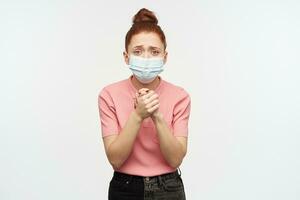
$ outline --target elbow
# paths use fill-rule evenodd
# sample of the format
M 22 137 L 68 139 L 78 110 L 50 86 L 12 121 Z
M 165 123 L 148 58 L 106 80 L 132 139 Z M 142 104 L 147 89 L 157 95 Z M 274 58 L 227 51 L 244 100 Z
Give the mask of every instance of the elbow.
M 113 151 L 108 151 L 107 156 L 109 162 L 114 169 L 118 169 L 123 165 L 126 160 L 126 157 L 123 155 L 121 155 L 117 153 L 111 152 Z
M 180 156 L 174 157 L 170 159 L 168 163 L 169 163 L 169 164 L 172 168 L 176 169 L 180 166 L 182 162 L 184 157 L 185 157 L 186 152 L 183 152 Z
M 172 168 L 176 169 L 181 165 L 182 161 L 182 159 L 177 159 L 179 160 L 174 160 L 169 162 L 169 164 Z
M 114 169 L 118 169 L 123 165 L 120 163 L 111 163 L 111 164 Z
M 173 169 L 177 169 L 180 165 L 181 164 L 170 164 L 170 165 Z
M 115 159 L 109 159 L 110 164 L 111 164 L 114 169 L 118 169 L 123 165 L 123 161 Z

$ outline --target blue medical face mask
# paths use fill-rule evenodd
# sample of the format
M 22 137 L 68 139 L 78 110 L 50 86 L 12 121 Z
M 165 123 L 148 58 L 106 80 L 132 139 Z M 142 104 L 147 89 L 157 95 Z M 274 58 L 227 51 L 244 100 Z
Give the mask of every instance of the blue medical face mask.
M 130 55 L 129 60 L 129 67 L 133 73 L 139 81 L 145 84 L 152 82 L 163 70 L 164 60 L 162 57 L 158 58 L 144 58 L 137 56 Z

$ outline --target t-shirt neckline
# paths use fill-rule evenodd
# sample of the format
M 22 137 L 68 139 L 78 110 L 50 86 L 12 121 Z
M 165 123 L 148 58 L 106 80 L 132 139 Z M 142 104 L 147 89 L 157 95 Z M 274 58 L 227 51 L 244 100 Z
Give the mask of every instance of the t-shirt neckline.
M 160 78 L 160 81 L 158 85 L 154 90 L 157 94 L 159 92 L 161 87 L 163 83 L 163 80 L 161 76 L 157 76 Z M 132 74 L 127 80 L 131 88 L 134 92 L 137 92 L 137 90 L 134 86 L 131 80 L 131 79 L 133 76 Z

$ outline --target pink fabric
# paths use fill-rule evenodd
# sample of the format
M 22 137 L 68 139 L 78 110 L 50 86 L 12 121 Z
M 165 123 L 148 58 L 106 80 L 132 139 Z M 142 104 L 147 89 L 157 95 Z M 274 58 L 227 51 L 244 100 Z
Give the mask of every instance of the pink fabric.
M 120 168 L 114 170 L 129 174 L 144 176 L 153 176 L 175 171 L 165 160 L 160 150 L 158 138 L 156 132 L 155 125 L 150 117 L 143 121 L 133 147 L 132 153 Z M 104 87 L 99 93 L 98 100 L 99 113 L 101 121 L 101 125 L 102 137 L 119 134 L 126 122 L 130 114 L 134 109 L 134 98 L 136 90 L 129 77 L 128 79 L 122 80 Z M 189 94 L 182 88 L 174 85 L 162 79 L 161 80 L 159 86 L 154 90 L 159 96 L 160 106 L 159 110 L 163 115 L 174 136 L 188 136 L 188 119 L 189 119 L 191 103 Z

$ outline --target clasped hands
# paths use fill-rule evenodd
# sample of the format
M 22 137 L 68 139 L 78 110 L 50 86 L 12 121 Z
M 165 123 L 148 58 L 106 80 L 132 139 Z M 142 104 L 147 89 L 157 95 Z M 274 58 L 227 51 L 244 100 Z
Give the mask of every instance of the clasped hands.
M 161 115 L 158 110 L 159 110 L 159 102 L 158 95 L 152 90 L 147 89 L 149 88 L 142 88 L 135 94 L 134 103 L 134 107 L 139 117 L 141 117 L 142 120 L 147 118 L 150 117 L 154 120 Z

